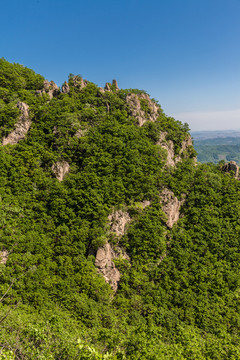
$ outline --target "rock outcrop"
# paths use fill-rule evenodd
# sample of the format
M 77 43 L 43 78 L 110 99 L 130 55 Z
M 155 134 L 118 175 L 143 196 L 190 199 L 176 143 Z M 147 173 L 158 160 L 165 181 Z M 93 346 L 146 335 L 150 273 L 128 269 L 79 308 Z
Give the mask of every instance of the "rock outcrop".
M 119 90 L 117 80 L 114 79 L 112 82 L 113 89 L 114 88 L 117 92 Z
M 127 104 L 129 105 L 129 109 L 130 115 L 136 118 L 138 122 L 139 126 L 141 126 L 147 121 L 156 121 L 156 120 L 160 114 L 160 109 L 158 105 L 152 100 L 150 99 L 149 95 L 143 93 L 141 94 L 136 94 L 132 93 L 127 95 L 126 100 Z
M 168 190 L 170 189 L 164 188 L 160 195 L 162 206 L 163 206 L 163 210 L 167 218 L 166 225 L 170 228 L 172 228 L 175 223 L 179 220 L 180 213 L 180 209 L 183 204 L 185 200 L 179 201 L 172 191 Z
M 87 86 L 88 82 L 87 80 L 82 80 L 84 79 L 80 76 L 76 75 L 77 76 L 74 76 L 72 80 L 73 80 L 73 86 L 81 90 Z
M 239 179 L 239 167 L 235 161 L 231 161 L 223 165 L 222 170 L 225 172 L 229 172 L 233 171 L 235 175 L 234 177 L 237 179 Z
M 111 84 L 107 82 L 105 85 L 104 90 L 107 91 L 111 91 Z
M 9 253 L 7 250 L 4 250 L 0 252 L 0 264 L 4 264 L 5 265 L 8 259 Z
M 29 107 L 26 103 L 22 102 L 17 102 L 17 106 L 21 112 L 21 115 L 19 121 L 15 124 L 15 128 L 7 137 L 3 138 L 2 143 L 2 145 L 13 144 L 17 144 L 20 140 L 24 139 L 31 125 L 31 120 L 29 114 Z
M 109 283 L 113 290 L 116 291 L 118 286 L 118 282 L 120 281 L 120 274 L 119 270 L 115 267 L 113 260 L 116 256 L 109 243 L 108 243 L 101 247 L 99 248 L 96 255 L 95 265 L 98 269 L 98 272 L 103 275 L 104 278 L 107 283 Z
M 192 140 L 190 135 L 187 136 L 185 140 L 184 139 L 181 145 L 181 148 L 178 155 L 175 154 L 174 146 L 174 142 L 171 140 L 167 140 L 166 137 L 168 133 L 166 132 L 161 132 L 160 135 L 157 145 L 159 145 L 166 150 L 167 150 L 167 154 L 166 165 L 169 166 L 174 166 L 184 158 L 188 157 L 189 155 L 189 151 L 191 151 L 192 147 Z M 195 159 L 194 157 L 195 161 L 196 163 L 196 157 Z
M 69 172 L 70 167 L 68 162 L 64 161 L 59 161 L 52 165 L 52 168 L 51 168 L 56 177 L 60 182 L 63 181 L 64 176 Z
M 107 81 L 103 90 L 103 88 L 99 88 L 99 92 L 103 94 L 104 93 L 107 91 L 108 92 L 110 92 L 114 90 L 117 91 L 119 91 L 119 89 L 118 85 L 117 80 L 113 79 L 115 80 L 112 80 L 112 84 L 108 82 Z
M 106 243 L 106 244 L 98 249 L 96 256 L 95 263 L 96 268 L 97 267 L 98 271 L 104 278 L 107 283 L 109 283 L 113 290 L 116 292 L 121 275 L 119 271 L 116 267 L 113 261 L 114 259 L 119 258 L 130 260 L 127 254 L 120 247 L 116 247 L 113 251 L 113 249 L 109 243 Z
M 65 93 L 66 94 L 70 92 L 70 88 L 68 82 L 67 84 L 66 80 L 62 86 L 62 93 Z
M 129 222 L 130 224 L 131 219 L 128 213 L 121 210 L 117 210 L 108 216 L 108 218 L 110 222 L 110 230 L 118 236 L 123 236 L 126 230 L 126 226 Z
M 172 140 L 166 140 L 166 138 L 167 132 L 161 132 L 160 135 L 159 140 L 157 143 L 157 145 L 160 145 L 163 149 L 167 150 L 167 154 L 166 165 L 169 166 L 175 166 L 176 162 L 175 161 L 175 157 L 174 144 Z
M 60 92 L 60 90 L 58 86 L 52 81 L 45 80 L 43 85 L 43 89 L 39 90 L 36 91 L 36 95 L 40 96 L 41 95 L 47 93 L 51 99 L 55 96 L 57 96 Z

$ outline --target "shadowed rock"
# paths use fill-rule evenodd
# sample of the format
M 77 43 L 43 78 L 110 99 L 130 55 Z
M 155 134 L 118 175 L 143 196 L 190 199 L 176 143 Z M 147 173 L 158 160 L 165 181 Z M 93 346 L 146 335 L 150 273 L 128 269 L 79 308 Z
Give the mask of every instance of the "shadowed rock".
M 119 90 L 117 80 L 114 79 L 112 82 L 112 85 L 114 89 L 118 91 Z
M 230 161 L 230 162 L 225 164 L 224 166 L 223 164 L 222 170 L 225 172 L 229 172 L 233 171 L 235 175 L 235 178 L 238 179 L 239 179 L 239 167 L 235 161 Z
M 115 266 L 113 259 L 116 258 L 116 255 L 111 247 L 109 243 L 108 243 L 101 247 L 99 248 L 96 255 L 95 265 L 98 269 L 98 272 L 103 275 L 104 278 L 107 283 L 109 283 L 113 290 L 116 291 L 118 286 L 118 282 L 120 281 L 120 273 L 118 269 Z

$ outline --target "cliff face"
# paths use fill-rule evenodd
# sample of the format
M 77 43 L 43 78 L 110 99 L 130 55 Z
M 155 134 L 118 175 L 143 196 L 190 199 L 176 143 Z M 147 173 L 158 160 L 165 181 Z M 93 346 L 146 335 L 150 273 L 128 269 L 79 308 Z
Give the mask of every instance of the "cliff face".
M 17 108 L 22 112 L 18 121 L 15 125 L 15 129 L 6 137 L 2 139 L 2 145 L 12 144 L 17 144 L 20 140 L 24 139 L 30 127 L 32 122 L 31 121 L 29 113 L 29 107 L 26 103 L 22 102 L 18 102 L 17 104 Z

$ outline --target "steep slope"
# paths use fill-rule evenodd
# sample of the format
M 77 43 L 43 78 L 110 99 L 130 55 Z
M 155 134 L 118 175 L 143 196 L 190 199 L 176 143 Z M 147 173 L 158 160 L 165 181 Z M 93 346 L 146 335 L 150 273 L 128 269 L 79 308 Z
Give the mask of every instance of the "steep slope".
M 0 267 L 1 319 L 0 343 L 6 354 L 14 358 L 76 359 L 176 359 L 221 359 L 238 358 L 239 354 L 239 230 L 240 183 L 233 176 L 212 165 L 196 165 L 195 154 L 187 126 L 165 115 L 158 104 L 143 91 L 119 89 L 116 81 L 101 88 L 77 75 L 71 75 L 60 90 L 54 82 L 49 82 L 29 69 L 0 59 L 0 205 L 1 211 L 0 240 L 1 262 Z M 7 141 L 25 120 L 31 121 L 15 142 Z M 24 118 L 19 104 L 23 104 L 27 114 Z

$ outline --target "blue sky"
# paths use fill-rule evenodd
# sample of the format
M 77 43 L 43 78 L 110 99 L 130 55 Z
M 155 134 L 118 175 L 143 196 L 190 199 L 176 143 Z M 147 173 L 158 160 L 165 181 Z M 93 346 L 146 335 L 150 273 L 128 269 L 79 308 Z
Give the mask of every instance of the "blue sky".
M 1 56 L 11 62 L 21 63 L 60 85 L 67 79 L 69 73 L 79 74 L 102 87 L 108 80 L 117 79 L 120 88 L 137 88 L 146 90 L 151 96 L 158 100 L 166 114 L 189 124 L 192 130 L 220 129 L 240 129 L 240 0 L 137 0 L 120 1 L 108 0 L 91 0 L 87 1 L 75 0 L 0 0 L 1 5 L 0 42 Z

